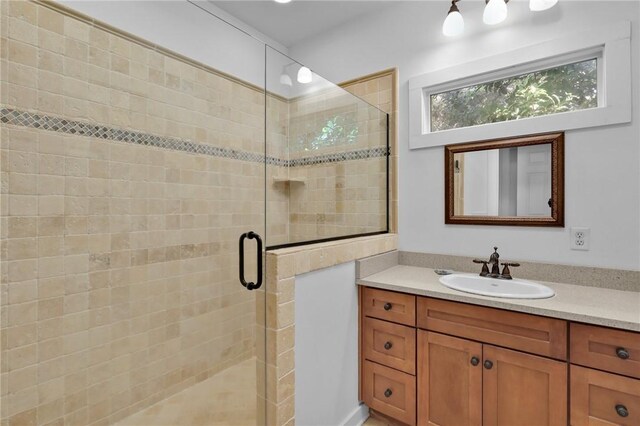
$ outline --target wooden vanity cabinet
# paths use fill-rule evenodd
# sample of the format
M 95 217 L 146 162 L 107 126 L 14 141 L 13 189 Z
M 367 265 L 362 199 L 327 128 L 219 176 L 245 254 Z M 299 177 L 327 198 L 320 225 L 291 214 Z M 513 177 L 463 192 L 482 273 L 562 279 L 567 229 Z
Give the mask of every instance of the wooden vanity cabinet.
M 419 426 L 436 425 L 461 425 L 478 426 L 482 425 L 482 344 L 467 340 L 422 330 L 418 330 L 418 374 L 417 378 L 418 392 L 417 410 Z
M 551 426 L 640 425 L 640 333 L 569 322 L 563 320 L 364 287 L 361 293 L 361 395 L 370 408 L 404 424 L 424 426 L 521 426 Z
M 533 425 L 566 425 L 567 411 L 567 363 L 436 333 L 419 330 L 418 335 L 418 426 L 437 425 L 498 425 L 511 426 L 525 423 Z
M 399 422 L 411 426 L 416 424 L 416 338 L 415 317 L 416 297 L 412 295 L 374 289 L 365 287 L 360 293 L 361 328 L 360 333 L 360 370 L 361 376 L 360 397 L 370 408 Z
M 570 416 L 572 426 L 607 425 L 635 426 L 640 425 L 640 380 L 630 378 L 580 366 L 571 365 L 571 407 Z
M 571 378 L 570 387 L 571 394 L 570 415 L 572 426 L 607 425 L 619 425 L 623 426 L 640 425 L 640 333 L 582 324 L 572 323 L 570 343 L 570 374 Z
M 519 425 L 562 426 L 567 425 L 567 412 L 568 404 L 567 397 L 568 375 L 566 363 L 542 357 L 488 345 L 483 345 L 483 425 L 515 426 Z

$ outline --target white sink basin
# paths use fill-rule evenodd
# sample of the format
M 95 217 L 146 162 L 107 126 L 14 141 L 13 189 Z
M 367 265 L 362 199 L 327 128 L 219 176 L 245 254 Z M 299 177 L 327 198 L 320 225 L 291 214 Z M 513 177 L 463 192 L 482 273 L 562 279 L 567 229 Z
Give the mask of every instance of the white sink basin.
M 447 287 L 459 291 L 481 295 L 501 298 L 524 299 L 540 299 L 553 297 L 555 294 L 554 290 L 544 285 L 529 281 L 517 279 L 508 280 L 485 277 L 469 274 L 451 274 L 440 278 L 440 282 Z

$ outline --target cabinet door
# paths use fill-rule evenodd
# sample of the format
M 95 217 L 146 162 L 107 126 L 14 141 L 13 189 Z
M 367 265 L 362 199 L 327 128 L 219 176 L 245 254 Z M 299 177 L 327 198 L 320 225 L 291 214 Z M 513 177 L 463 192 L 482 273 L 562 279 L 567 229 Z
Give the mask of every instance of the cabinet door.
M 640 424 L 640 380 L 572 365 L 571 370 L 571 424 L 575 426 L 618 425 L 628 426 Z
M 528 425 L 542 426 L 547 425 L 556 426 L 567 425 L 567 364 L 561 362 L 488 345 L 483 345 L 483 425 L 521 426 Z
M 482 424 L 482 344 L 426 331 L 418 330 L 418 425 L 458 426 L 463 425 L 473 426 Z

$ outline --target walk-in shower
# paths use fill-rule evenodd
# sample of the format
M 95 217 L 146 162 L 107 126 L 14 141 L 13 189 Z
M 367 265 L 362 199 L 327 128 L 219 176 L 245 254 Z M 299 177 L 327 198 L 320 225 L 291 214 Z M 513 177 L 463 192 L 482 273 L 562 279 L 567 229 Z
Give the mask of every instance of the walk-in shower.
M 265 313 L 264 250 L 275 247 L 388 231 L 388 115 L 313 73 L 308 83 L 298 83 L 299 63 L 186 2 L 149 2 L 147 6 L 174 18 L 173 25 L 194 30 L 181 32 L 182 42 L 147 40 L 128 27 L 125 31 L 52 2 L 1 1 L 1 99 L 1 370 L 2 424 L 162 425 L 167 424 L 264 424 L 267 386 L 265 368 Z

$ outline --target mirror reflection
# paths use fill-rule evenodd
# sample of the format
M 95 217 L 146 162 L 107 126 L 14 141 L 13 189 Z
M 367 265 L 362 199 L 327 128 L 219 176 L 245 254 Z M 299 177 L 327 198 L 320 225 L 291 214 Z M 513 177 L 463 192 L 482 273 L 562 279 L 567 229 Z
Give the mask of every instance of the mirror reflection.
M 541 217 L 552 217 L 552 151 L 551 143 L 455 153 L 453 168 L 454 192 L 454 216 Z

